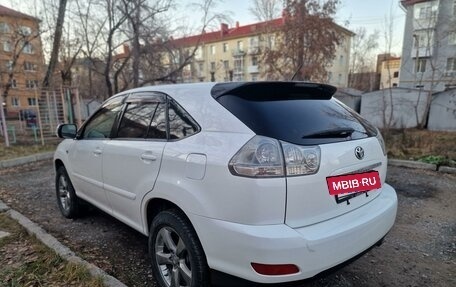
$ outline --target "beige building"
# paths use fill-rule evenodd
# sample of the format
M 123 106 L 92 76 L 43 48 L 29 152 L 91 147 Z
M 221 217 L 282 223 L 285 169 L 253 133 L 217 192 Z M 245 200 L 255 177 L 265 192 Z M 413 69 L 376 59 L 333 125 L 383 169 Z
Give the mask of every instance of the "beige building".
M 15 117 L 20 110 L 30 109 L 34 109 L 38 104 L 35 97 L 35 89 L 39 87 L 41 83 L 44 64 L 42 45 L 39 32 L 39 20 L 33 17 L 0 5 L 0 92 L 4 93 L 9 82 L 11 85 L 3 104 L 6 110 L 8 116 Z M 10 75 L 12 75 L 12 79 L 10 82 Z
M 400 70 L 401 58 L 399 57 L 391 57 L 381 62 L 380 77 L 380 89 L 384 89 L 388 88 L 397 87 L 399 83 L 399 74 Z
M 242 26 L 237 22 L 235 26 L 230 28 L 227 24 L 222 23 L 219 31 L 216 31 L 173 40 L 173 44 L 178 48 L 184 47 L 190 50 L 197 47 L 193 63 L 185 67 L 181 79 L 184 82 L 209 81 L 249 81 L 266 80 L 267 76 L 264 71 L 261 61 L 261 54 L 265 46 L 274 49 L 276 33 L 280 27 L 284 24 L 284 18 L 279 18 L 268 21 Z M 328 83 L 340 87 L 346 87 L 348 82 L 349 60 L 352 32 L 335 24 L 335 30 L 341 33 L 343 39 L 337 48 L 332 65 L 328 69 Z

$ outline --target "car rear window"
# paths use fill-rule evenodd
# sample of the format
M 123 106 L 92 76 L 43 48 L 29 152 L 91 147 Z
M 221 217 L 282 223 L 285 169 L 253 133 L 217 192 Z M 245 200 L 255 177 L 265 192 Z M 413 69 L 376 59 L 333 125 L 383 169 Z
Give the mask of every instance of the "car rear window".
M 376 135 L 376 129 L 356 113 L 334 99 L 322 96 L 323 100 L 314 95 L 310 96 L 295 94 L 291 95 L 280 95 L 280 93 L 269 94 L 262 89 L 262 94 L 253 93 L 250 89 L 251 96 L 240 91 L 235 94 L 228 93 L 217 97 L 217 101 L 221 104 L 257 134 L 282 140 L 288 142 L 301 145 L 315 145 L 360 139 Z

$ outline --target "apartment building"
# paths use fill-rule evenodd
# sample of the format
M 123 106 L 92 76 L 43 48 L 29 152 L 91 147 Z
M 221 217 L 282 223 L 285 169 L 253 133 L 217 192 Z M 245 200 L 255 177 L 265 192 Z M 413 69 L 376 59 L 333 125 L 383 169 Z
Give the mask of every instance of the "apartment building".
M 234 27 L 230 27 L 226 24 L 222 23 L 219 30 L 173 40 L 173 46 L 190 49 L 198 47 L 192 64 L 185 67 L 182 76 L 182 81 L 186 82 L 209 81 L 248 81 L 267 80 L 269 76 L 265 73 L 261 55 L 265 47 L 274 49 L 277 33 L 284 24 L 284 17 L 267 21 L 241 26 L 237 21 Z M 348 82 L 349 60 L 351 44 L 352 32 L 334 23 L 334 30 L 341 34 L 342 41 L 337 48 L 332 65 L 327 69 L 328 75 L 328 83 L 340 87 L 346 87 Z
M 385 89 L 394 87 L 398 87 L 400 70 L 401 58 L 399 57 L 393 57 L 391 56 L 381 61 L 380 68 L 378 72 L 380 75 L 380 89 Z
M 441 91 L 447 88 L 456 86 L 456 0 L 402 0 L 401 5 L 406 11 L 406 17 L 400 74 L 399 86 L 410 88 L 422 88 L 426 90 Z
M 0 92 L 4 95 L 7 84 L 11 83 L 10 88 L 7 93 L 7 97 L 4 99 L 3 106 L 6 110 L 8 116 L 13 117 L 17 116 L 20 110 L 34 109 L 37 105 L 35 94 L 35 89 L 41 84 L 44 62 L 41 39 L 39 32 L 39 19 L 0 5 Z M 10 75 L 12 75 L 12 79 L 10 81 Z

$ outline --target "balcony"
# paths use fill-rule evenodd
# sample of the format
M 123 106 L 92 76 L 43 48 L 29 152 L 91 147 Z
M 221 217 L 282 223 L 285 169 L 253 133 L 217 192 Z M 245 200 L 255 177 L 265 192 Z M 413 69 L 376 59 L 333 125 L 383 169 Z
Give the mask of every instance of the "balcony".
M 257 46 L 252 46 L 248 48 L 248 54 L 252 55 L 259 54 L 260 52 L 260 48 Z
M 244 50 L 242 49 L 236 48 L 238 49 L 235 49 L 232 53 L 233 57 L 242 57 L 246 54 Z
M 415 47 L 414 46 L 411 50 L 411 56 L 412 58 L 416 58 L 418 56 L 419 58 L 428 57 L 432 57 L 433 52 L 433 48 L 432 46 L 430 47 L 419 47 L 418 49 Z
M 247 72 L 251 74 L 258 73 L 259 73 L 259 69 L 258 65 L 252 65 L 247 67 Z

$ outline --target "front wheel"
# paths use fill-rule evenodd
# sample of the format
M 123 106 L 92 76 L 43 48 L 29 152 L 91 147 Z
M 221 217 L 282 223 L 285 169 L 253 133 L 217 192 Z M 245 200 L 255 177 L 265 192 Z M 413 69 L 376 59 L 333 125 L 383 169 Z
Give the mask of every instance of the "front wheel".
M 204 287 L 209 286 L 209 270 L 202 246 L 191 224 L 185 216 L 179 210 L 167 210 L 159 213 L 152 221 L 149 238 L 149 251 L 152 261 L 152 265 L 154 277 L 161 287 Z
M 56 180 L 55 185 L 56 191 L 57 203 L 62 214 L 64 216 L 67 218 L 76 218 L 79 214 L 79 203 L 73 186 L 67 173 L 66 169 L 62 165 L 57 169 L 56 176 Z

